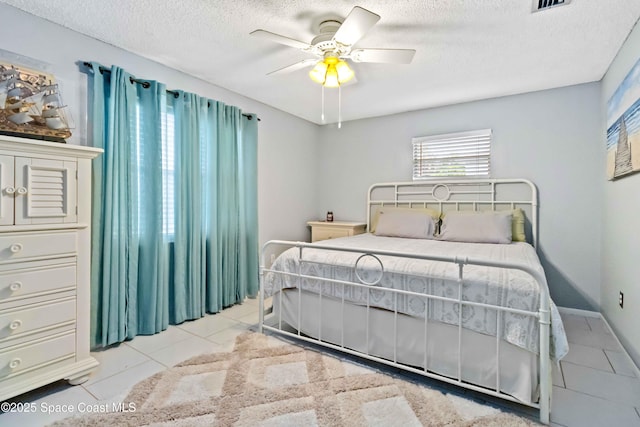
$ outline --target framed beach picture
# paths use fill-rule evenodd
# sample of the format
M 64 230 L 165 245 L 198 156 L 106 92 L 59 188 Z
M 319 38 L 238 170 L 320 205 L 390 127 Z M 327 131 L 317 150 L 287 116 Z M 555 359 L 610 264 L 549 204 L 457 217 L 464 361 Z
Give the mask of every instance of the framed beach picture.
M 607 109 L 607 178 L 611 180 L 640 171 L 640 59 L 634 66 L 622 82 L 608 102 Z

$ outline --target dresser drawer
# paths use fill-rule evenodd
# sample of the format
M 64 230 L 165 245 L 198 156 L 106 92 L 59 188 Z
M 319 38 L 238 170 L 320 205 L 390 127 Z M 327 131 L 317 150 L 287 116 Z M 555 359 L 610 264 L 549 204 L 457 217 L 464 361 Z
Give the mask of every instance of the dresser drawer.
M 43 329 L 66 323 L 72 324 L 75 320 L 76 314 L 76 299 L 73 297 L 67 299 L 48 303 L 37 304 L 24 307 L 0 311 L 0 344 L 12 338 L 34 333 Z
M 75 253 L 77 250 L 77 234 L 74 230 L 70 232 L 61 232 L 19 233 L 0 236 L 0 261 L 14 260 L 37 257 L 56 255 L 68 253 Z
M 66 333 L 55 336 L 50 339 L 43 339 L 28 345 L 23 345 L 10 347 L 4 351 L 0 352 L 0 379 L 11 377 L 26 372 L 30 370 L 54 361 L 65 358 L 73 358 L 75 354 L 75 333 Z
M 32 261 L 13 264 L 9 266 L 0 266 L 0 303 L 9 300 L 33 296 L 39 294 L 76 286 L 76 258 L 72 257 L 70 258 L 62 258 L 54 260 Z
M 351 230 L 342 228 L 338 228 L 322 227 L 323 228 L 315 229 L 317 228 L 312 229 L 312 241 L 325 240 L 343 237 L 347 237 L 351 235 Z

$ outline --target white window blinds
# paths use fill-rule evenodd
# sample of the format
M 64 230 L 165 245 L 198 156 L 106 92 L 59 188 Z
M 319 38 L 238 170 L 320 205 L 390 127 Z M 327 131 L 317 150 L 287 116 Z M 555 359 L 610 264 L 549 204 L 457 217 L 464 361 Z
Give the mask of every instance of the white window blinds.
M 413 180 L 435 177 L 488 177 L 490 173 L 490 167 L 491 129 L 480 130 L 412 138 L 413 154 Z
M 161 141 L 157 141 L 155 135 L 150 136 L 145 134 L 144 130 L 145 128 L 144 123 L 145 115 L 141 105 L 139 103 L 136 107 L 136 121 L 135 125 L 137 154 L 139 164 L 144 164 L 144 151 L 142 147 L 151 145 L 156 149 L 160 145 L 161 155 L 162 178 L 163 234 L 170 237 L 174 235 L 175 221 L 175 146 L 174 113 L 171 105 L 167 105 L 166 112 L 161 118 Z M 138 212 L 138 223 L 141 225 L 145 223 L 145 209 L 139 207 Z M 138 177 L 137 185 L 139 194 L 145 191 L 143 181 L 145 180 Z M 145 169 L 139 166 L 137 172 L 143 174 Z
M 163 184 L 163 230 L 165 235 L 169 236 L 173 236 L 175 231 L 175 143 L 174 114 L 173 107 L 167 104 L 167 114 L 162 117 L 163 138 L 162 143 L 162 162 Z

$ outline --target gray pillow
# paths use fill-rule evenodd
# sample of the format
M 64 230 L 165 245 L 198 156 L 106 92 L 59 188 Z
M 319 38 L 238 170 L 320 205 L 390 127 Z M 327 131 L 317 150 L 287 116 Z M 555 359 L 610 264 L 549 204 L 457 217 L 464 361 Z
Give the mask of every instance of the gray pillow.
M 380 212 L 377 225 L 374 234 L 378 236 L 397 237 L 425 239 L 430 239 L 434 238 L 435 225 L 432 216 L 422 211 L 417 210 L 415 211 L 386 211 Z
M 512 218 L 513 216 L 511 212 L 449 212 L 444 216 L 441 228 L 441 234 L 437 237 L 441 240 L 460 242 L 483 243 L 497 243 L 504 244 L 512 242 Z

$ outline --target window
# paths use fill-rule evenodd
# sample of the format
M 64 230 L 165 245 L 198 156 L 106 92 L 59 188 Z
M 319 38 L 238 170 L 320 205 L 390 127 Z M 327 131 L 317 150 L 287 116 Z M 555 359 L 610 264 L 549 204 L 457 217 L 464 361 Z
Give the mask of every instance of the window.
M 162 182 L 163 222 L 163 234 L 169 238 L 173 237 L 175 226 L 174 214 L 175 208 L 174 186 L 175 178 L 175 154 L 174 114 L 171 105 L 167 105 L 167 113 L 162 115 L 161 124 L 161 143 Z M 143 115 L 141 111 L 141 107 L 138 103 L 136 107 L 136 124 L 137 152 L 138 162 L 142 164 L 142 146 L 145 142 L 157 145 L 158 142 L 154 140 L 146 141 L 142 132 L 143 126 Z M 144 222 L 144 209 L 138 209 L 138 220 L 139 228 Z M 141 178 L 137 180 L 138 194 L 144 191 Z
M 413 154 L 413 180 L 437 177 L 488 177 L 490 173 L 490 163 L 491 129 L 480 130 L 412 138 Z
M 173 108 L 168 103 L 167 108 L 167 114 L 162 119 L 163 138 L 162 145 L 162 161 L 163 183 L 163 233 L 168 236 L 173 236 L 175 229 L 175 189 L 175 142 L 174 119 Z

